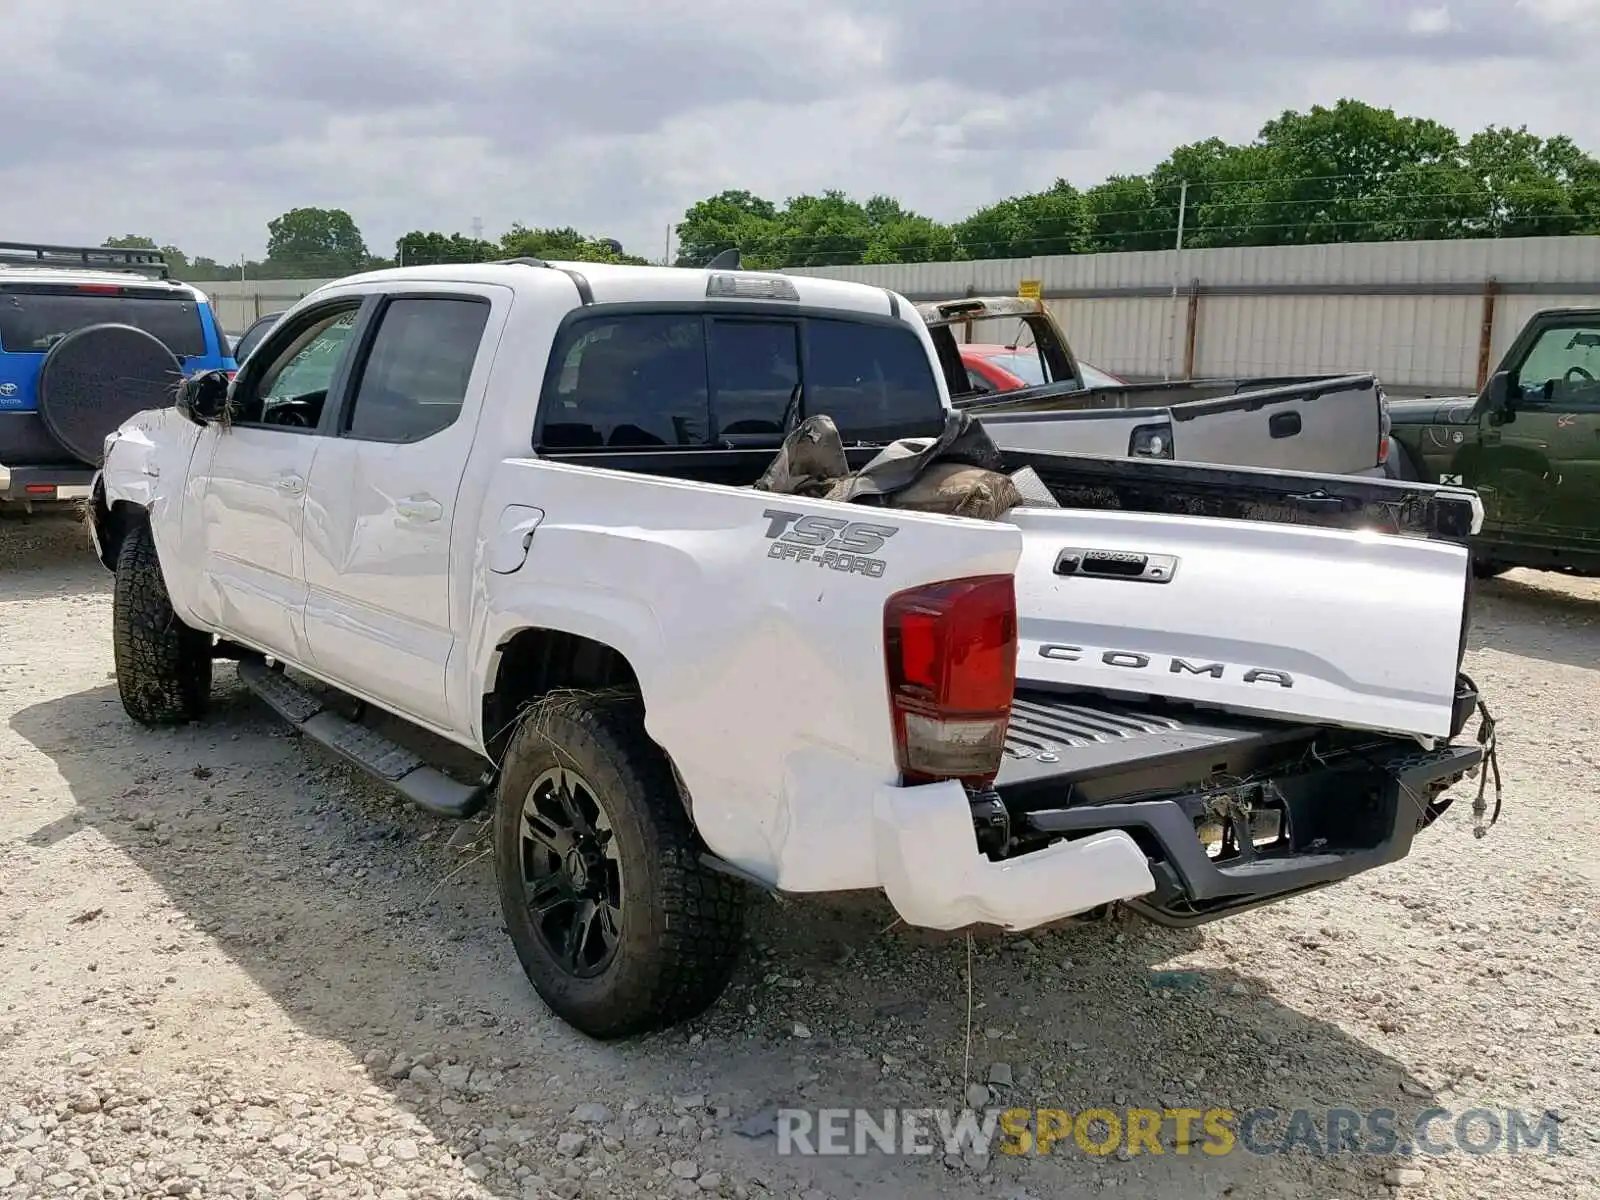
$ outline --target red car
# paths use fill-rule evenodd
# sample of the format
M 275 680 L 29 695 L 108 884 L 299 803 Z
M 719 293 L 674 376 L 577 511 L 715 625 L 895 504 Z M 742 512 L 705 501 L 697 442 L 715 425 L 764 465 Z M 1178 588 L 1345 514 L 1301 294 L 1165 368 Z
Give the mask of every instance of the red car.
M 980 392 L 1003 392 L 1047 383 L 1039 354 L 1034 348 L 991 344 L 962 344 L 959 349 L 970 380 Z M 1086 387 L 1091 388 L 1125 385 L 1127 381 L 1079 360 L 1078 365 Z

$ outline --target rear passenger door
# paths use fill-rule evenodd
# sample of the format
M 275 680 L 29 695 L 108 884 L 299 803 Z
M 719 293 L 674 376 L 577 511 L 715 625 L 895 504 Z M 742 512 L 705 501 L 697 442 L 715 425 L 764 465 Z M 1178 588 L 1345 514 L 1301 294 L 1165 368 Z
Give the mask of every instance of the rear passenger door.
M 396 290 L 382 296 L 357 352 L 348 396 L 324 438 L 306 490 L 306 635 L 316 670 L 331 681 L 426 725 L 442 728 L 452 724 L 446 697 L 446 668 L 468 596 L 458 593 L 451 572 L 451 541 L 474 536 L 473 513 L 459 514 L 456 503 L 464 467 L 474 440 L 493 353 L 512 295 L 500 287 L 440 284 L 423 293 Z

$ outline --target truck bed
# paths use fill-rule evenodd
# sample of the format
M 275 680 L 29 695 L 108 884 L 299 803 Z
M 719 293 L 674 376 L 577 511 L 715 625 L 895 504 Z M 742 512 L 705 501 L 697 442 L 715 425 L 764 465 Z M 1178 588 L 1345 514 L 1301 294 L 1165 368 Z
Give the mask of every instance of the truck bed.
M 1343 473 L 1376 471 L 1384 418 L 1381 388 L 1371 373 L 1292 380 L 1204 380 L 1081 389 L 1069 384 L 1049 384 L 988 397 L 962 397 L 954 405 L 980 418 L 999 446 L 1019 450 L 1062 450 L 1107 455 L 1133 455 L 1137 432 L 1159 429 L 1177 460 L 1199 463 L 1242 464 L 1277 469 Z
M 1049 494 L 1048 499 L 1063 507 L 1297 524 L 1339 529 L 1366 529 L 1462 542 L 1482 523 L 1481 503 L 1470 490 L 1406 481 L 1055 452 L 1005 451 L 1007 470 L 1033 469 Z M 740 487 L 752 485 L 769 465 L 778 445 L 768 447 L 546 451 L 539 456 L 546 460 L 640 474 Z M 858 469 L 876 456 L 881 446 L 847 448 L 851 468 Z
M 1326 528 L 1373 529 L 1384 533 L 1417 535 L 1463 543 L 1482 525 L 1482 502 L 1468 489 L 1377 478 L 1051 452 L 1006 450 L 1009 469 L 1032 468 L 1058 504 L 1071 507 L 1312 525 Z

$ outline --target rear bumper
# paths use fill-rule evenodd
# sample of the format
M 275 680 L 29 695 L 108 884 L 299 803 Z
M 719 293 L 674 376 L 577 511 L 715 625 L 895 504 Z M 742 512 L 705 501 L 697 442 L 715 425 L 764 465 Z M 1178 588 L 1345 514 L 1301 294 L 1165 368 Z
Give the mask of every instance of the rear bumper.
M 37 412 L 0 412 L 0 502 L 39 504 L 77 500 L 86 496 L 95 471 L 89 465 L 73 460 L 49 434 Z
M 1449 805 L 1443 790 L 1481 765 L 1484 750 L 1475 744 L 1423 750 L 1412 740 L 1351 736 L 1328 756 L 1315 728 L 1227 718 L 1180 719 L 1035 695 L 1014 710 L 1009 762 L 989 795 L 973 798 L 956 784 L 878 789 L 873 810 L 877 877 L 901 918 L 911 925 L 950 930 L 978 923 L 1025 930 L 1118 901 L 1156 922 L 1175 927 L 1199 924 L 1309 891 L 1406 857 L 1415 836 Z M 1476 694 L 1465 689 L 1458 703 L 1457 733 L 1476 707 Z M 1190 789 L 1177 782 L 1186 778 L 1208 781 Z
M 89 496 L 94 470 L 88 467 L 22 466 L 10 467 L 0 464 L 0 501 L 16 503 L 45 504 L 80 500 Z
M 1112 902 L 1147 895 L 1157 886 L 1143 851 L 1126 831 L 1112 829 L 1005 860 L 993 861 L 978 849 L 971 801 L 960 784 L 947 783 L 916 788 L 883 788 L 877 795 L 874 813 L 874 836 L 878 877 L 891 904 L 909 926 L 949 930 L 982 923 L 1017 930 L 1044 925 Z
M 1155 885 L 1150 895 L 1130 900 L 1129 907 L 1160 924 L 1183 927 L 1199 924 L 1318 888 L 1405 858 L 1416 834 L 1443 810 L 1432 802 L 1438 788 L 1454 782 L 1479 765 L 1484 752 L 1476 746 L 1447 746 L 1430 751 L 1398 749 L 1385 761 L 1364 760 L 1310 775 L 1262 781 L 1255 797 L 1288 813 L 1287 829 L 1276 844 L 1250 846 L 1241 820 L 1233 844 L 1249 849 L 1223 860 L 1212 858 L 1197 831 L 1198 823 L 1217 820 L 1212 804 L 1220 793 L 1030 812 L 1023 819 L 1033 833 L 1071 837 L 1096 836 L 1110 827 L 1136 837 L 1151 852 L 1150 869 Z

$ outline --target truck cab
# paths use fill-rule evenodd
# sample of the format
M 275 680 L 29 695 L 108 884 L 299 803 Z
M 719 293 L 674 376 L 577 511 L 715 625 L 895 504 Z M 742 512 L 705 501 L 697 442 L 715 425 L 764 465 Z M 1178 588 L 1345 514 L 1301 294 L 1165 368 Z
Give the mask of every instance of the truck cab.
M 1480 576 L 1493 576 L 1517 566 L 1591 576 L 1600 575 L 1600 308 L 1541 310 L 1530 319 L 1477 396 L 1390 401 L 1400 478 L 1465 486 L 1478 491 L 1486 511 L 1483 527 L 1473 546 L 1475 568 Z

